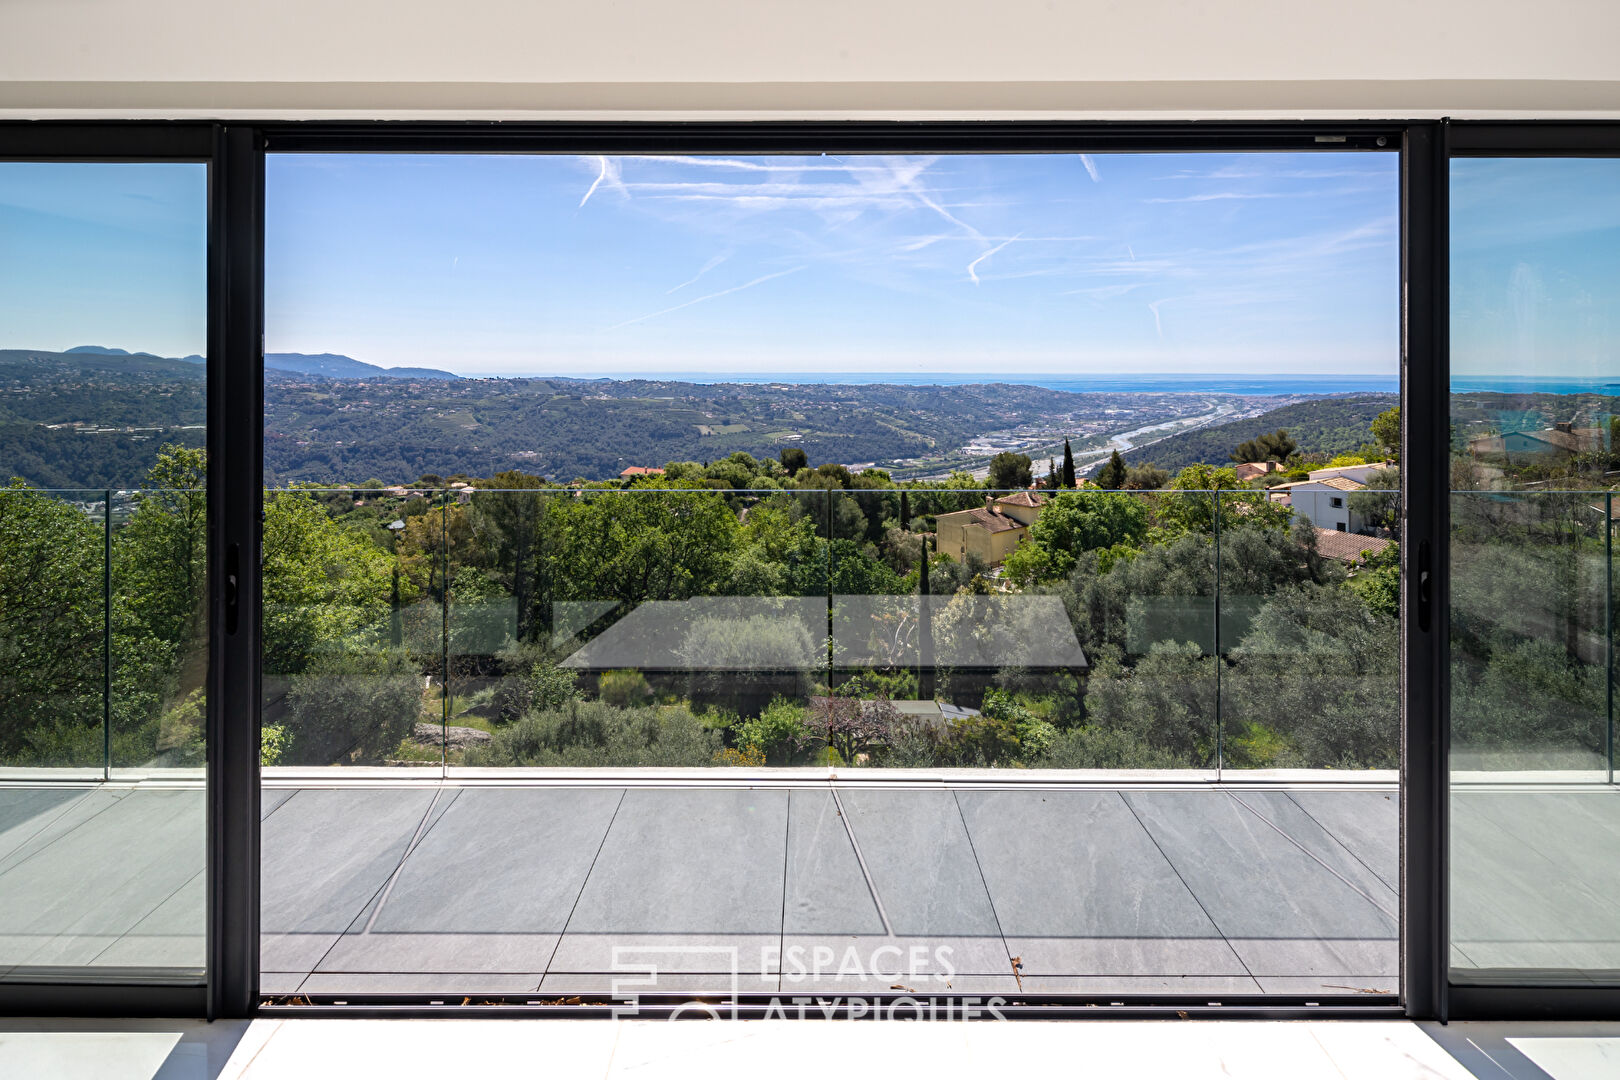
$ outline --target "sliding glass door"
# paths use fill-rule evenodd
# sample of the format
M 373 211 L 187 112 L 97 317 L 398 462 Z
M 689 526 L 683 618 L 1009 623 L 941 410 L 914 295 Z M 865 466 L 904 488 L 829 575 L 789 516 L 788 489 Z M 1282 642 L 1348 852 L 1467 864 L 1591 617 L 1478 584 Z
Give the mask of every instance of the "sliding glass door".
M 1615 786 L 1616 485 L 1620 478 L 1620 156 L 1598 156 L 1577 136 L 1530 153 L 1523 131 L 1509 131 L 1495 154 L 1483 135 L 1451 163 L 1451 623 L 1450 802 L 1451 978 L 1460 985 L 1620 985 L 1620 789 Z
M 207 630 L 206 410 L 208 165 L 194 161 L 0 161 L 0 501 L 0 984 L 202 983 L 205 976 L 205 789 Z
M 1396 998 L 1398 987 L 1400 394 L 1398 158 L 1372 139 L 1274 154 L 412 154 L 271 152 L 266 159 L 262 983 L 268 995 L 607 995 L 625 989 Z

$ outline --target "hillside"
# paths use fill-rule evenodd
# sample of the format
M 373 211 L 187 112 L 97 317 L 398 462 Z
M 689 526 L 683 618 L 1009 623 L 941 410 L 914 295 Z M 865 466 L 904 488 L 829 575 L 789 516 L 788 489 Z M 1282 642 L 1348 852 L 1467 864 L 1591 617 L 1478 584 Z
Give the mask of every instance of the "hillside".
M 1334 455 L 1353 451 L 1372 440 L 1368 426 L 1378 414 L 1400 403 L 1397 394 L 1371 394 L 1320 399 L 1285 406 L 1250 418 L 1175 435 L 1126 455 L 1131 463 L 1150 462 L 1172 472 L 1194 463 L 1228 464 L 1231 452 L 1242 442 L 1284 428 L 1296 442 L 1301 453 Z

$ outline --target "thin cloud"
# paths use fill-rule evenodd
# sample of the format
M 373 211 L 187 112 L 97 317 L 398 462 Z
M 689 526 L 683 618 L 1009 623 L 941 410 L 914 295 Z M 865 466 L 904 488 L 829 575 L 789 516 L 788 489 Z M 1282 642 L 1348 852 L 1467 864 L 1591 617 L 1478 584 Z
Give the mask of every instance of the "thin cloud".
M 1162 339 L 1164 335 L 1163 334 L 1162 322 L 1160 312 L 1161 305 L 1165 304 L 1169 300 L 1162 299 L 1146 304 L 1153 315 L 1157 336 Z
M 617 160 L 731 169 L 741 171 L 771 173 L 828 172 L 840 172 L 884 174 L 889 171 L 884 165 L 812 164 L 783 164 L 714 157 L 641 155 L 626 155 Z
M 1094 183 L 1100 183 L 1100 178 L 1098 170 L 1092 155 L 1082 154 L 1079 157 L 1081 162 Z
M 696 282 L 706 274 L 720 265 L 733 253 L 728 249 L 710 258 L 693 276 L 668 290 L 665 295 L 671 294 Z
M 1340 168 L 1310 169 L 1287 169 L 1271 170 L 1242 166 L 1227 166 L 1212 170 L 1184 170 L 1155 178 L 1159 180 L 1220 180 L 1243 179 L 1327 179 L 1366 178 L 1371 171 Z
M 980 279 L 976 271 L 980 264 L 1015 241 L 1020 238 L 1016 235 L 983 252 L 967 265 L 967 274 L 975 285 L 980 284 Z
M 629 319 L 608 328 L 610 331 L 651 320 L 691 306 L 748 289 L 774 279 L 786 276 L 805 269 L 804 265 L 762 276 L 743 284 L 698 297 L 680 304 Z
M 1148 203 L 1192 203 L 1225 200 L 1246 200 L 1284 197 L 1282 193 L 1268 192 L 1248 192 L 1222 191 L 1220 192 L 1208 192 L 1179 197 L 1157 197 L 1143 200 Z M 1312 194 L 1307 191 L 1299 194 Z
M 1111 299 L 1128 293 L 1144 286 L 1147 282 L 1134 282 L 1123 284 L 1115 284 L 1062 291 L 1059 295 L 1082 295 L 1097 300 Z

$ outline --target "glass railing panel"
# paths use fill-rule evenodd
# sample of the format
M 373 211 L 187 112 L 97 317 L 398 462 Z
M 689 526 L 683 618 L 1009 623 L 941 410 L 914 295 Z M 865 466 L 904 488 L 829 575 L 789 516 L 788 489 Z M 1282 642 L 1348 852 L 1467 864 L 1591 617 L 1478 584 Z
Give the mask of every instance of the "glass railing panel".
M 390 776 L 440 775 L 444 735 L 446 562 L 448 513 L 456 498 L 434 489 L 330 489 L 296 488 L 265 493 L 262 635 L 264 702 L 261 762 L 267 769 L 300 774 L 339 767 L 384 770 Z
M 812 697 L 825 686 L 828 656 L 827 531 L 830 496 L 821 490 L 636 489 L 480 492 L 472 497 L 473 535 L 491 537 L 479 588 L 493 599 L 473 601 L 455 586 L 469 570 L 465 564 L 453 571 L 450 628 L 453 671 L 460 672 L 452 700 L 487 711 L 487 739 L 468 734 L 461 749 L 452 744 L 449 762 L 475 768 L 659 768 L 806 764 L 822 756 L 801 731 Z M 518 552 L 501 547 L 490 513 L 533 529 L 523 602 L 516 601 Z
M 1394 470 L 1369 467 L 1365 474 L 1331 478 L 1331 483 L 1291 485 L 1285 492 L 1221 491 L 1219 544 L 1222 777 L 1257 775 L 1300 782 L 1394 782 L 1399 768 L 1398 536 L 1400 483 Z
M 1195 496 L 1177 492 L 1087 491 L 909 492 L 909 501 L 933 511 L 913 526 L 931 534 L 927 595 L 920 598 L 917 662 L 931 698 L 942 711 L 931 764 L 941 767 L 993 767 L 1165 775 L 1169 778 L 1213 775 L 1217 747 L 1214 612 L 1213 507 L 1199 515 Z
M 1587 783 L 1612 779 L 1611 682 L 1613 639 L 1612 495 L 1606 491 L 1467 491 L 1452 494 L 1452 692 L 1451 761 L 1454 785 L 1478 782 Z
M 48 779 L 102 779 L 106 767 L 107 549 L 109 493 L 102 490 L 42 490 L 15 483 L 0 490 L 0 768 L 7 774 Z
M 181 489 L 143 489 L 113 492 L 110 520 L 112 597 L 109 767 L 113 778 L 202 779 L 205 765 L 207 549 L 206 490 L 199 486 Z M 175 463 L 201 482 L 204 461 L 199 451 L 175 451 Z

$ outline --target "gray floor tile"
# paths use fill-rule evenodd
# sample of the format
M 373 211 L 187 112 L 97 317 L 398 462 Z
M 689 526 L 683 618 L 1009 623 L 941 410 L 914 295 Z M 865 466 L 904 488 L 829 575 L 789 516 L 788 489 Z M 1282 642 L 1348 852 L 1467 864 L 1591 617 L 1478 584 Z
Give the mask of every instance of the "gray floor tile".
M 1507 966 L 1475 956 L 1493 951 L 1488 943 L 1583 943 L 1612 955 L 1620 934 L 1620 833 L 1620 794 L 1603 788 L 1572 791 L 1458 791 L 1452 798 L 1454 938 L 1483 966 Z M 1595 954 L 1586 960 L 1574 959 L 1574 965 L 1611 966 Z M 1565 950 L 1549 949 L 1542 952 L 1549 956 Z
M 1620 967 L 1620 878 L 1613 855 L 1620 850 L 1620 798 L 1608 791 L 1491 791 L 1454 792 L 1451 817 L 1452 879 L 1451 896 L 1453 939 L 1474 965 L 1483 968 L 1522 968 L 1571 971 Z
M 0 849 L 0 874 L 44 849 L 100 814 L 115 808 L 131 791 L 123 788 L 100 788 L 87 791 L 79 790 L 79 798 L 65 801 L 53 810 L 47 811 L 30 820 L 22 820 L 4 837 L 5 843 Z
M 624 793 L 621 789 L 473 788 L 464 790 L 413 849 L 377 904 L 356 920 L 319 966 L 319 971 L 413 972 L 417 971 L 544 972 Z
M 1130 791 L 1123 796 L 1252 975 L 1311 975 L 1350 971 L 1379 973 L 1396 968 L 1396 921 L 1289 840 L 1223 792 Z
M 83 799 L 90 793 L 88 789 L 65 786 L 49 787 L 0 787 L 0 860 L 4 858 L 36 836 L 53 821 L 68 811 L 72 804 Z
M 548 972 L 612 972 L 629 966 L 667 971 L 761 970 L 780 945 L 788 798 L 786 790 L 642 788 L 627 791 L 560 942 Z
M 782 964 L 784 975 L 830 976 L 840 973 L 915 978 L 934 973 L 1002 974 L 1010 972 L 1010 960 L 953 794 L 948 791 L 883 790 L 843 787 L 838 794 L 873 887 L 866 888 L 864 876 L 856 888 L 847 861 L 840 856 L 837 874 L 821 882 L 803 873 L 796 875 L 790 916 L 784 926 Z M 818 804 L 811 793 L 794 793 L 812 803 L 791 843 L 800 850 L 821 848 L 835 851 L 846 826 L 826 794 Z M 859 910 L 875 890 L 881 917 L 870 929 L 838 930 L 863 914 Z
M 85 965 L 159 907 L 203 867 L 204 856 L 203 792 L 193 789 L 108 792 L 109 802 L 102 810 L 11 863 L 0 876 L 0 909 L 7 912 L 4 934 L 0 939 L 0 964 L 55 967 Z M 175 956 L 175 966 L 189 969 L 200 964 L 201 956 Z
M 94 958 L 91 962 L 94 966 L 131 967 L 202 966 L 206 963 L 206 876 L 199 872 L 182 885 L 177 891 Z
M 787 935 L 884 935 L 884 923 L 832 793 L 821 789 L 802 789 L 791 792 L 783 931 Z
M 1367 791 L 1303 790 L 1296 788 L 1287 794 L 1290 799 L 1313 818 L 1382 881 L 1389 889 L 1398 891 L 1400 886 L 1400 797 L 1397 791 Z
M 1361 893 L 1392 919 L 1399 919 L 1399 898 L 1395 889 L 1294 800 L 1288 792 L 1247 790 L 1227 793 L 1246 808 L 1274 826 L 1347 884 Z M 1387 819 L 1386 807 L 1368 803 L 1366 809 Z
M 261 793 L 261 804 L 260 813 L 261 821 L 268 817 L 295 794 L 298 789 L 292 788 L 262 788 Z
M 1247 975 L 1244 967 L 1117 791 L 965 791 L 957 794 L 1009 951 L 1021 958 L 1023 975 Z
M 399 863 L 435 797 L 434 788 L 400 788 L 305 789 L 298 792 L 264 822 L 261 837 L 261 966 L 266 970 L 311 970 L 352 921 L 371 904 Z

